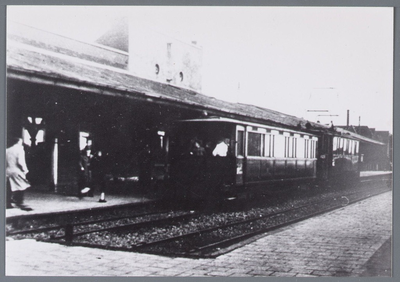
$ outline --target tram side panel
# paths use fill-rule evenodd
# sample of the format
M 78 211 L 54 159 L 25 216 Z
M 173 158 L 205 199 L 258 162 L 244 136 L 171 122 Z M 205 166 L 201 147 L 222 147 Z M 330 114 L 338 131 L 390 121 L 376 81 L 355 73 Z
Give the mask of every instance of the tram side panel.
M 299 186 L 306 184 L 316 178 L 316 169 L 317 137 L 297 132 L 259 127 L 249 126 L 237 126 L 237 136 L 245 135 L 245 142 L 237 142 L 238 146 L 244 146 L 244 148 L 237 147 L 236 149 L 238 166 L 244 167 L 243 176 L 243 184 L 247 190 L 254 187 L 254 192 L 258 191 L 267 190 L 273 187 L 291 186 L 295 184 Z
M 329 180 L 331 172 L 332 160 L 332 144 L 333 136 L 329 134 L 321 134 L 319 137 L 318 143 L 317 164 L 317 174 L 318 184 L 322 185 Z

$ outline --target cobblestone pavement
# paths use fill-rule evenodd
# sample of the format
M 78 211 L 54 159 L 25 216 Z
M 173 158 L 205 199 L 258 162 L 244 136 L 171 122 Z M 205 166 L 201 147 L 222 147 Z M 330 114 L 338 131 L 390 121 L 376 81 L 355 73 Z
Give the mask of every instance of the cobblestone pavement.
M 295 277 L 330 276 L 363 276 L 367 273 L 375 273 L 372 275 L 391 276 L 390 269 L 383 269 L 379 272 L 368 272 L 367 268 L 371 269 L 371 258 L 391 236 L 392 220 L 392 193 L 388 192 L 383 194 L 320 216 L 309 219 L 269 234 L 231 252 L 213 259 L 170 258 L 153 255 L 102 250 L 90 248 L 64 246 L 56 244 L 37 242 L 33 240 L 6 240 L 6 275 L 15 276 L 23 275 L 28 276 L 187 276 L 212 276 L 235 277 L 266 276 Z M 390 254 L 390 249 L 386 248 L 386 259 Z

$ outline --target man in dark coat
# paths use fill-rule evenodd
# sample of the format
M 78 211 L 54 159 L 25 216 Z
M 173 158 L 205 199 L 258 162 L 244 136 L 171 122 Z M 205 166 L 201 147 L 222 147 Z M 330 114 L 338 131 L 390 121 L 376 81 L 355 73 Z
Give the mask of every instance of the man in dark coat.
M 79 178 L 78 188 L 79 188 L 78 194 L 78 198 L 81 199 L 83 196 L 83 194 L 87 193 L 91 190 L 92 178 L 92 173 L 90 165 L 91 160 L 93 156 L 90 149 L 86 148 L 81 151 L 79 165 L 80 169 Z

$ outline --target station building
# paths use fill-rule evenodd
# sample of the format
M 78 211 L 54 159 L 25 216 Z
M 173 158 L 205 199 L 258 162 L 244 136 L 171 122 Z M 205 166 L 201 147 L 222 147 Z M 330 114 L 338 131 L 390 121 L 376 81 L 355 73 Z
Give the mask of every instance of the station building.
M 85 147 L 88 139 L 92 140 L 94 150 L 101 150 L 106 163 L 110 164 L 109 168 L 115 175 L 138 174 L 140 150 L 147 144 L 151 146 L 154 152 L 153 157 L 161 163 L 165 155 L 164 145 L 168 140 L 165 135 L 169 121 L 182 117 L 191 117 L 194 113 L 188 105 L 175 106 L 183 98 L 173 94 L 179 89 L 184 95 L 195 95 L 195 91 L 201 91 L 201 48 L 195 44 L 183 42 L 159 33 L 130 27 L 130 21 L 122 20 L 92 43 L 84 42 L 15 22 L 8 21 L 7 38 L 7 127 L 8 137 L 22 136 L 26 147 L 28 165 L 30 169 L 29 177 L 34 187 L 49 188 L 61 193 L 72 194 L 76 188 L 79 151 Z M 164 93 L 176 97 L 174 101 L 162 97 Z

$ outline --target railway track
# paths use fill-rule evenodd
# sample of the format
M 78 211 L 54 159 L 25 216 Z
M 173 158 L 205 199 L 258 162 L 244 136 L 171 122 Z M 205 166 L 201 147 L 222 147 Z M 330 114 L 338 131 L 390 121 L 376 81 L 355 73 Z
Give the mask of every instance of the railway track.
M 229 212 L 216 212 L 212 214 L 184 211 L 171 213 L 163 212 L 141 213 L 134 216 L 116 217 L 80 222 L 74 224 L 54 226 L 42 229 L 7 232 L 8 236 L 38 232 L 44 233 L 36 239 L 40 240 L 65 244 L 124 251 L 132 251 L 166 255 L 171 256 L 198 257 L 214 257 L 244 244 L 250 240 L 254 240 L 258 236 L 297 222 L 365 199 L 390 190 L 384 181 L 372 179 L 356 189 L 339 189 L 327 193 L 323 193 L 314 199 L 305 197 L 295 202 L 290 202 L 274 207 L 259 209 L 251 216 L 239 216 L 231 215 L 229 219 L 223 218 L 222 214 L 229 214 Z
M 261 216 L 258 218 L 253 218 L 233 223 L 226 224 L 162 240 L 151 242 L 134 247 L 134 250 L 149 253 L 161 253 L 165 255 L 177 255 L 187 257 L 200 257 L 205 258 L 210 257 L 214 257 L 231 250 L 233 245 L 238 243 L 244 244 L 249 238 L 256 238 L 257 235 L 264 234 L 312 217 L 355 203 L 388 191 L 389 190 L 384 188 L 372 193 L 357 193 L 355 192 L 340 196 L 338 199 L 326 199 L 325 201 L 317 203 L 312 203 Z
M 63 239 L 72 240 L 65 234 L 73 232 L 71 236 L 77 236 L 104 231 L 114 231 L 131 229 L 145 227 L 149 225 L 159 223 L 166 224 L 178 220 L 184 220 L 193 216 L 193 212 L 174 211 L 174 214 L 181 214 L 179 215 L 171 215 L 171 212 L 165 211 L 160 212 L 152 212 L 139 214 L 132 216 L 126 216 L 109 218 L 87 221 L 76 223 L 70 223 L 40 228 L 11 231 L 7 232 L 8 236 L 33 233 L 38 233 L 52 231 L 57 231 L 65 229 L 64 235 L 55 235 L 49 236 L 53 239 Z M 71 230 L 71 228 L 76 229 L 82 228 L 84 226 L 89 226 L 89 230 L 83 231 L 82 232 Z M 90 226 L 95 226 L 102 223 L 106 223 L 108 227 L 97 228 L 97 227 L 90 229 Z M 156 219 L 145 220 L 147 217 L 155 217 Z M 129 221 L 136 221 L 139 220 L 139 222 L 129 223 L 123 223 Z
M 152 203 L 150 204 L 142 204 L 131 206 L 117 206 L 95 210 L 86 211 L 63 212 L 52 214 L 43 214 L 12 218 L 8 218 L 6 224 L 6 236 L 12 236 L 39 233 L 53 231 L 57 231 L 63 229 L 68 225 L 77 226 L 87 226 L 104 223 L 138 219 L 151 216 L 157 217 L 157 215 L 167 214 L 171 209 L 157 203 Z

